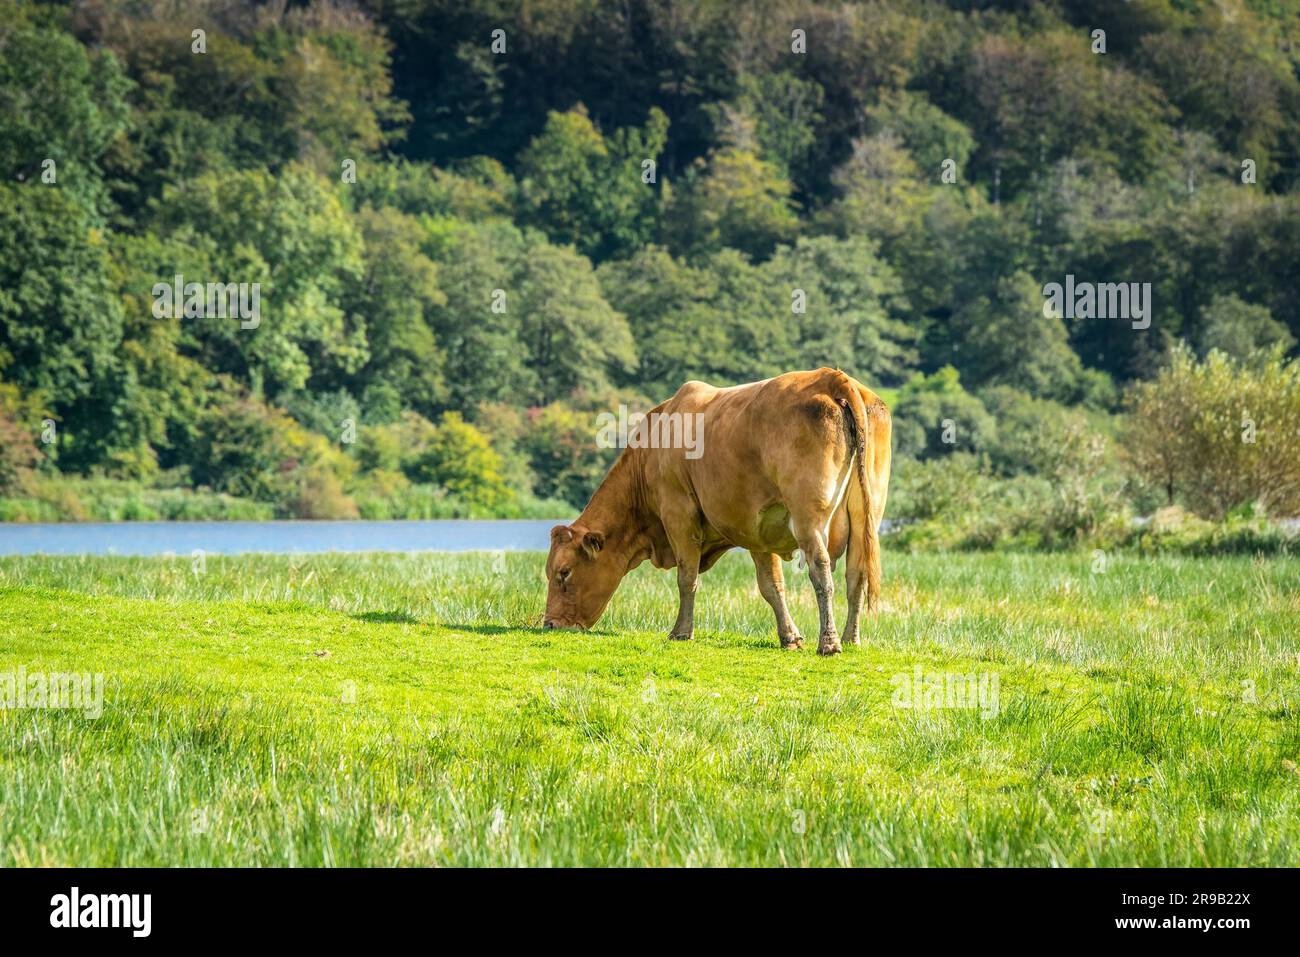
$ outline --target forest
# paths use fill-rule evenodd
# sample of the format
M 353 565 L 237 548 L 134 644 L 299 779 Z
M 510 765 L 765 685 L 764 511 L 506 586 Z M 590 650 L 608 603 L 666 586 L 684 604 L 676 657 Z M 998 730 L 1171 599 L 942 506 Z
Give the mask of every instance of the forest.
M 691 378 L 723 386 L 816 366 L 840 367 L 882 394 L 895 414 L 895 482 L 887 515 L 910 521 L 899 537 L 918 548 L 1178 541 L 1196 549 L 1287 547 L 1270 519 L 1300 516 L 1300 8 L 1288 0 L 1100 0 L 1096 2 L 533 0 L 324 0 L 312 3 L 148 0 L 0 1 L 0 519 L 565 517 L 580 508 L 617 453 L 596 443 L 598 414 L 652 407 Z M 189 285 L 254 288 L 256 318 L 189 301 L 159 309 L 159 290 Z M 1048 287 L 1099 291 L 1061 309 Z

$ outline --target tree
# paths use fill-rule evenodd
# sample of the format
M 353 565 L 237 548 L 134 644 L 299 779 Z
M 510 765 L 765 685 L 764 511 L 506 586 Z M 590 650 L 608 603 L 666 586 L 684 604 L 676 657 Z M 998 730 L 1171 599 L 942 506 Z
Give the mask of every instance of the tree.
M 309 381 L 331 388 L 363 368 L 369 357 L 364 321 L 343 309 L 347 290 L 354 288 L 364 271 L 363 238 L 329 183 L 306 166 L 294 164 L 275 176 L 264 170 L 208 173 L 166 191 L 157 209 L 155 227 L 166 236 L 191 246 L 206 264 L 201 275 L 186 276 L 185 281 L 259 284 L 260 314 L 255 320 L 206 316 L 183 323 L 184 345 L 194 349 L 205 366 L 273 394 L 302 389 Z M 155 280 L 168 283 L 173 277 L 164 273 Z
M 728 353 L 727 326 L 715 303 L 718 292 L 717 279 L 705 268 L 696 268 L 659 246 L 648 246 L 625 260 L 611 261 L 599 267 L 598 276 L 605 299 L 626 318 L 639 354 L 635 382 L 645 394 L 666 399 L 686 380 L 717 378 L 717 360 Z
M 681 184 L 672 193 L 665 215 L 666 228 L 675 251 L 702 254 L 728 246 L 759 259 L 767 257 L 776 245 L 792 238 L 798 227 L 790 181 L 777 166 L 760 158 L 750 145 L 726 145 L 711 152 L 706 160 L 697 161 Z
M 1198 335 L 1198 352 L 1203 357 L 1215 348 L 1238 360 L 1248 359 L 1257 352 L 1271 350 L 1278 345 L 1284 352 L 1295 345 L 1296 340 L 1282 323 L 1274 320 L 1266 307 L 1250 304 L 1231 294 L 1216 296 L 1202 312 L 1200 329 Z
M 366 207 L 355 216 L 364 241 L 364 272 L 348 297 L 348 313 L 358 317 L 366 330 L 368 361 L 352 378 L 358 394 L 364 394 L 373 385 L 382 382 L 395 391 L 398 405 L 429 415 L 447 398 L 443 368 L 445 359 L 431 325 L 433 310 L 448 300 L 439 287 L 437 265 L 422 252 L 424 232 L 415 218 L 388 207 L 377 209 Z
M 787 70 L 740 78 L 741 93 L 735 109 L 753 118 L 755 138 L 762 156 L 794 180 L 804 173 L 816 142 L 816 131 L 823 118 L 820 111 L 825 99 L 824 91 L 815 81 L 802 79 Z
M 904 90 L 885 91 L 878 103 L 866 110 L 875 134 L 892 134 L 899 137 L 923 174 L 931 182 L 936 181 L 943 169 L 944 161 L 951 160 L 958 177 L 968 170 L 968 160 L 975 147 L 975 140 L 967 126 L 931 103 L 923 93 Z
M 340 157 L 360 157 L 404 136 L 404 125 L 411 118 L 405 103 L 392 97 L 392 79 L 389 69 L 390 41 L 365 18 L 354 18 L 346 30 L 329 21 L 326 5 L 315 5 L 293 11 L 286 20 L 292 37 L 271 87 L 282 110 L 283 126 L 294 135 L 297 157 L 312 157 L 320 168 L 336 169 Z
M 789 307 L 793 289 L 804 293 L 806 311 L 790 314 L 793 333 L 793 366 L 813 369 L 824 365 L 842 368 L 866 382 L 900 382 L 916 363 L 915 344 L 920 330 L 900 319 L 906 308 L 899 279 L 889 265 L 878 258 L 876 244 L 862 236 L 845 239 L 826 236 L 800 239 L 792 246 L 782 246 L 763 268 L 773 290 L 773 298 Z
M 534 489 L 539 496 L 563 500 L 580 509 L 585 505 L 617 455 L 617 450 L 600 450 L 594 444 L 595 415 L 582 413 L 563 403 L 553 403 L 545 407 L 529 410 L 520 445 L 527 455 L 536 478 Z
M 1280 170 L 1281 165 L 1270 162 L 1283 142 L 1294 142 L 1298 130 L 1294 108 L 1300 89 L 1292 65 L 1277 55 L 1277 42 L 1247 7 L 1235 12 L 1230 20 L 1211 8 L 1201 15 L 1200 22 L 1143 36 L 1140 58 L 1193 127 L 1215 135 L 1220 145 L 1238 155 L 1254 157 L 1260 170 L 1260 182 L 1266 182 Z
M 526 244 L 522 233 L 511 224 L 498 222 L 475 224 L 452 222 L 433 249 L 424 246 L 439 266 L 440 288 L 447 301 L 432 308 L 431 321 L 438 342 L 446 358 L 447 406 L 452 409 L 473 409 L 483 402 L 506 401 L 527 393 L 533 387 L 519 339 L 521 318 L 517 289 L 513 288 L 514 269 Z
M 897 135 L 890 130 L 874 136 L 854 139 L 852 156 L 832 175 L 832 181 L 841 195 L 822 218 L 841 235 L 867 235 L 879 240 L 896 241 L 924 210 L 931 193 L 930 187 L 922 182 L 921 172 Z
M 513 286 L 517 291 L 520 341 L 525 350 L 525 364 L 530 373 L 531 387 L 525 397 L 533 404 L 542 405 L 580 389 L 599 390 L 607 389 L 611 376 L 624 375 L 636 367 L 636 352 L 626 319 L 606 303 L 590 263 L 570 247 L 558 247 L 539 241 L 526 250 L 518 262 Z
M 995 281 L 990 290 L 974 297 L 952 315 L 950 335 L 956 347 L 954 363 L 974 386 L 1002 384 L 1014 386 L 1039 397 L 1069 399 L 1075 395 L 1082 369 L 1078 356 L 1070 347 L 1066 328 L 1060 316 L 1046 315 L 1040 285 L 1027 273 L 1019 271 Z
M 596 260 L 625 254 L 649 241 L 656 225 L 658 195 L 654 184 L 644 181 L 645 161 L 657 162 L 666 142 L 668 123 L 662 111 L 652 108 L 644 128 L 619 130 L 607 140 L 596 127 L 582 107 L 565 113 L 550 112 L 544 129 L 519 156 L 521 221 L 542 228 L 555 243 L 575 245 L 580 252 Z
M 973 101 L 970 108 L 979 149 L 976 156 L 995 181 L 995 199 L 1012 196 L 1034 182 L 1039 171 L 1068 154 L 1114 168 L 1130 179 L 1141 180 L 1157 167 L 1170 133 L 1166 123 L 1173 114 L 1161 88 L 1121 66 L 1108 64 L 1109 57 L 1091 54 L 1086 37 L 1074 31 L 1053 31 L 1022 38 L 995 34 L 985 36 L 973 45 L 967 65 L 966 82 Z
M 357 181 L 349 191 L 354 196 L 356 207 L 392 208 L 415 217 L 451 218 L 474 222 L 500 217 L 512 219 L 517 189 L 513 177 L 498 160 L 480 156 L 460 162 L 455 169 L 445 169 L 398 158 L 389 162 L 368 162 L 360 171 Z
M 61 422 L 59 460 L 63 468 L 84 469 L 102 460 L 116 442 L 113 408 L 122 388 L 120 349 L 123 337 L 123 312 L 113 292 L 108 252 L 102 233 L 94 226 L 92 214 L 65 191 L 38 184 L 0 186 L 0 276 L 0 374 L 26 392 L 42 393 Z
M 69 34 L 39 26 L 28 18 L 27 10 L 8 1 L 0 2 L 0 19 L 7 21 L 0 33 L 0 180 L 6 183 L 34 181 L 48 187 L 42 176 L 53 171 L 54 183 L 89 207 L 98 208 L 105 203 L 98 162 L 111 143 L 127 126 L 128 112 L 125 98 L 131 86 L 110 50 L 91 54 Z

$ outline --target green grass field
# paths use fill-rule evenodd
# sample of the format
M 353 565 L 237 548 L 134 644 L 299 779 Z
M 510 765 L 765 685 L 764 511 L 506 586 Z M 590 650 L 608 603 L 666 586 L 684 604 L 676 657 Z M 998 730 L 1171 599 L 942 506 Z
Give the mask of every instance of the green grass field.
M 0 865 L 1300 865 L 1300 563 L 1291 560 L 1111 558 L 1100 575 L 1088 555 L 886 555 L 885 611 L 867 625 L 864 646 L 832 659 L 781 651 L 744 554 L 729 556 L 701 580 L 695 642 L 665 641 L 675 607 L 673 576 L 643 567 L 628 580 L 594 633 L 540 632 L 541 554 L 210 557 L 198 573 L 186 559 L 0 558 L 0 672 L 102 672 L 104 713 L 96 719 L 75 710 L 0 709 Z M 897 707 L 898 678 L 922 672 L 997 677 L 997 709 Z M 805 634 L 815 634 L 815 606 L 806 576 L 792 583 L 795 616 Z

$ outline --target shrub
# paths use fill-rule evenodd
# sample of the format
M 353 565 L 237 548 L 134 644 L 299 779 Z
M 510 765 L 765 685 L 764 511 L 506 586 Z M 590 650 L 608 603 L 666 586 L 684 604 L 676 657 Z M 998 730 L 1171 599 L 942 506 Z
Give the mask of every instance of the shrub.
M 889 518 L 902 521 L 902 526 L 890 539 L 911 549 L 1065 548 L 1085 544 L 1109 544 L 1125 538 L 1131 515 L 1121 496 L 1122 482 L 1088 466 L 1087 453 L 1075 451 L 1061 459 L 1080 462 L 1077 474 L 1067 477 L 1056 473 L 1050 477 L 1025 474 L 1008 477 L 996 477 L 985 462 L 966 452 L 928 461 L 896 460 L 887 511 Z
M 321 435 L 308 431 L 282 412 L 251 396 L 239 395 L 216 404 L 200 417 L 192 473 L 193 480 L 218 492 L 274 503 L 281 514 L 298 518 L 354 517 L 356 507 L 347 502 L 342 486 L 355 467 L 352 461 Z
M 359 517 L 359 511 L 355 502 L 346 494 L 337 475 L 322 463 L 300 470 L 296 488 L 287 504 L 293 517 L 301 519 L 353 519 Z
M 301 392 L 280 397 L 277 401 L 282 405 L 292 418 L 306 428 L 324 436 L 337 438 L 343 433 L 345 421 L 351 420 L 355 428 L 362 419 L 361 408 L 355 399 L 345 390 L 317 394 Z
M 136 481 L 101 477 L 48 476 L 38 473 L 26 498 L 0 498 L 0 521 L 27 522 L 160 520 L 266 520 L 274 517 L 273 505 L 211 492 L 179 488 L 154 488 Z
M 399 425 L 393 425 L 363 427 L 358 432 L 354 453 L 358 463 L 363 471 L 396 472 L 401 468 L 403 452 Z
M 1261 510 L 1253 506 L 1239 507 L 1228 514 L 1224 521 L 1216 523 L 1201 519 L 1175 505 L 1157 511 L 1147 523 L 1134 529 L 1128 543 L 1144 553 L 1173 552 L 1197 556 L 1229 554 L 1287 554 L 1300 549 L 1300 544 L 1295 535 L 1269 523 Z
M 468 423 L 456 411 L 444 414 L 423 450 L 406 467 L 407 474 L 414 481 L 436 485 L 452 496 L 468 504 L 489 509 L 509 501 L 513 494 L 501 475 L 501 460 L 484 434 Z
M 41 420 L 42 414 L 34 402 L 24 401 L 17 387 L 10 384 L 0 383 L 0 495 L 22 494 L 30 487 L 32 472 L 43 456 L 34 439 L 33 426 Z
M 890 518 L 898 520 L 924 520 L 942 516 L 960 515 L 977 507 L 985 480 L 976 457 L 968 453 L 956 453 L 944 459 L 921 461 L 895 458 L 887 502 L 887 511 Z
M 1201 363 L 1184 347 L 1180 347 L 1156 379 L 1136 385 L 1131 392 L 1132 418 L 1124 440 L 1128 455 L 1144 477 L 1164 490 L 1168 505 L 1180 499 L 1194 510 L 1209 517 L 1221 517 L 1238 504 L 1259 502 L 1269 514 L 1300 515 L 1300 362 L 1285 361 L 1280 347 L 1239 361 L 1215 350 Z
M 252 397 L 239 396 L 217 403 L 200 417 L 192 474 L 195 481 L 218 492 L 264 500 L 274 500 L 283 490 L 283 474 L 294 468 L 288 433 L 293 424 L 290 419 Z
M 595 415 L 578 411 L 562 403 L 553 403 L 545 407 L 529 410 L 520 445 L 528 456 L 535 478 L 534 489 L 540 497 L 561 499 L 579 508 L 585 505 L 618 454 L 618 449 L 600 449 L 596 442 Z
M 1081 413 L 1050 400 L 1038 399 L 1011 387 L 997 386 L 980 391 L 979 396 L 996 423 L 996 432 L 985 445 L 990 465 L 999 473 L 1009 475 L 1024 473 L 1050 475 L 1057 471 L 1068 434 L 1088 427 L 1088 418 Z
M 524 410 L 513 407 L 505 403 L 485 402 L 478 405 L 474 417 L 474 425 L 486 434 L 494 450 L 501 458 L 503 474 L 517 495 L 526 497 L 533 494 L 536 482 L 527 454 L 520 444 L 526 427 Z
M 0 408 L 0 495 L 11 495 L 25 491 L 30 483 L 33 469 L 42 456 L 33 440 L 30 432 L 10 416 L 5 409 Z
M 977 451 L 989 442 L 995 434 L 995 424 L 982 402 L 962 388 L 957 370 L 948 366 L 929 376 L 916 374 L 900 389 L 893 415 L 895 448 L 898 454 L 923 458 L 963 451 Z

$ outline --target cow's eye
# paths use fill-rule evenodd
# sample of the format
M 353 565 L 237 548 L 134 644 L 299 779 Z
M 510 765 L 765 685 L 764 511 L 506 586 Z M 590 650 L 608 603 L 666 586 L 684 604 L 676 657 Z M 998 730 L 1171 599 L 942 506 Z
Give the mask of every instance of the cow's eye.
M 571 575 L 571 568 L 565 568 L 557 571 L 557 580 L 562 584 L 568 581 Z

